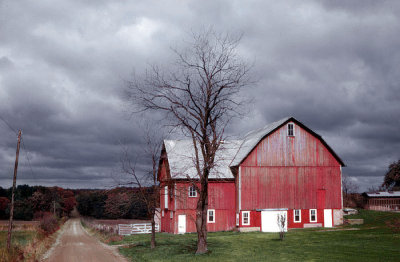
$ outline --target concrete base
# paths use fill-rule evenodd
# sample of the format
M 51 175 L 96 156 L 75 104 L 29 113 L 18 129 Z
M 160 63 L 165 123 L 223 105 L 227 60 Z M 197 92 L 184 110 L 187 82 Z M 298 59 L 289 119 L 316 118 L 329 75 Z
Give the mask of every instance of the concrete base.
M 364 224 L 364 219 L 345 219 L 346 222 L 351 225 L 359 225 Z
M 322 224 L 320 223 L 313 223 L 311 224 L 304 224 L 304 228 L 313 228 L 322 227 Z
M 259 231 L 257 232 L 261 231 L 260 227 L 240 227 L 239 230 L 239 232 L 255 232 Z

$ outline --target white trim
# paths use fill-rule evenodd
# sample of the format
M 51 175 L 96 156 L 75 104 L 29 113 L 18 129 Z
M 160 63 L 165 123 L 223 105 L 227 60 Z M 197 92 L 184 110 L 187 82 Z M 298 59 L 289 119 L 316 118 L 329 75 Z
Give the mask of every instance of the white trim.
M 301 223 L 301 209 L 294 209 L 293 212 L 293 219 L 294 223 Z M 299 211 L 299 221 L 296 221 L 295 217 L 296 219 L 296 211 Z
M 310 214 L 309 218 L 310 222 L 317 222 L 318 221 L 317 218 L 317 209 L 311 209 L 309 211 L 309 216 Z M 315 221 L 311 220 L 312 214 L 310 213 L 314 210 L 315 212 Z
M 176 193 L 177 189 L 176 182 L 174 185 L 174 209 L 176 212 L 177 208 L 177 203 L 176 205 L 177 201 L 176 203 L 177 195 Z
M 193 198 L 197 197 L 197 192 L 196 188 L 192 185 L 190 187 L 189 185 L 188 193 L 188 197 Z M 192 197 L 191 194 L 192 190 L 191 192 L 192 187 L 194 191 L 194 195 Z
M 240 214 L 238 213 L 236 213 L 236 226 L 239 226 L 240 224 L 240 218 L 239 220 Z
M 173 211 L 170 211 L 170 219 L 173 219 Z
M 289 136 L 294 137 L 295 135 L 295 124 L 291 122 L 287 124 L 287 136 Z M 289 133 L 289 125 L 292 125 L 293 129 L 292 127 L 293 133 L 291 136 Z
M 343 183 L 342 178 L 342 166 L 340 166 L 340 174 L 341 188 L 341 209 L 343 209 L 343 188 L 342 181 Z
M 164 189 L 164 208 L 167 209 L 168 209 L 168 201 L 169 203 L 168 199 L 169 201 L 168 196 L 168 186 L 165 186 Z
M 250 211 L 242 211 L 242 225 L 250 225 Z M 247 223 L 244 222 L 245 214 L 247 214 L 247 221 L 248 219 Z
M 215 223 L 215 209 L 208 209 L 207 212 L 207 223 Z M 210 210 L 213 214 L 213 220 L 211 221 L 209 220 L 210 216 Z
M 239 166 L 239 177 L 238 181 L 239 179 L 238 184 L 239 184 L 238 187 L 238 204 L 239 210 L 238 210 L 240 213 L 241 209 L 241 166 Z
M 162 210 L 162 211 L 161 214 L 162 212 L 162 217 L 164 217 L 164 210 Z

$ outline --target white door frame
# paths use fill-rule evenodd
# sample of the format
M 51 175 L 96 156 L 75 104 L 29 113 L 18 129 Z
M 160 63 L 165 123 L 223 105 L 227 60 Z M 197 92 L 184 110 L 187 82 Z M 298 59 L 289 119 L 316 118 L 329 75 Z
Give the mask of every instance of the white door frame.
M 285 210 L 265 210 L 261 211 L 261 231 L 264 232 L 279 232 L 280 230 L 278 224 L 277 218 L 278 214 L 284 214 L 286 217 L 286 222 L 284 231 L 286 232 L 287 231 L 288 219 L 287 211 Z
M 333 227 L 333 214 L 332 209 L 324 209 L 324 227 L 329 227 L 327 228 Z
M 186 233 L 186 215 L 178 215 L 178 234 L 182 234 Z

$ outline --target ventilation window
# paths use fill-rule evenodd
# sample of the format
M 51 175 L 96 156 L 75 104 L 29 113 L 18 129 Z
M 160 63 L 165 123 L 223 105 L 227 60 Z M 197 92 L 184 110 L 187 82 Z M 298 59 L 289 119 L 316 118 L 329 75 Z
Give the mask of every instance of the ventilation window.
M 195 187 L 194 186 L 190 186 L 189 189 L 189 197 L 197 197 L 197 192 Z
M 287 126 L 287 132 L 288 136 L 294 136 L 294 125 L 293 123 L 289 123 Z

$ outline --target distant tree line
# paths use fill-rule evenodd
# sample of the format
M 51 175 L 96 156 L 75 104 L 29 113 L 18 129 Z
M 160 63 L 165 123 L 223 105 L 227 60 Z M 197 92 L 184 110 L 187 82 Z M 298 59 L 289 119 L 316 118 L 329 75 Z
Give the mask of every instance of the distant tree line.
M 14 218 L 17 220 L 29 220 L 41 218 L 42 215 L 46 212 L 50 212 L 54 214 L 58 217 L 69 216 L 76 205 L 75 193 L 71 190 L 58 187 L 31 186 L 27 185 L 20 185 L 16 187 L 15 195 Z M 0 219 L 8 219 L 9 217 L 11 197 L 11 188 L 7 188 L 7 189 L 0 187 Z
M 65 189 L 58 187 L 50 187 L 38 186 L 20 185 L 16 187 L 15 198 L 14 218 L 17 220 L 29 220 L 38 219 L 42 217 L 44 213 L 49 212 L 54 214 L 58 217 L 69 216 L 76 206 L 80 215 L 101 219 L 148 219 L 147 210 L 146 206 L 143 200 L 139 195 L 139 189 L 135 188 L 116 188 L 111 190 L 89 189 Z M 11 199 L 11 188 L 4 188 L 0 187 L 0 219 L 8 219 Z M 151 193 L 150 187 L 147 192 Z
M 148 219 L 147 210 L 145 203 L 138 195 L 138 188 L 126 188 L 122 187 L 109 190 L 87 189 L 79 190 L 75 190 L 76 192 L 77 208 L 80 215 L 99 219 L 103 218 L 108 219 Z

